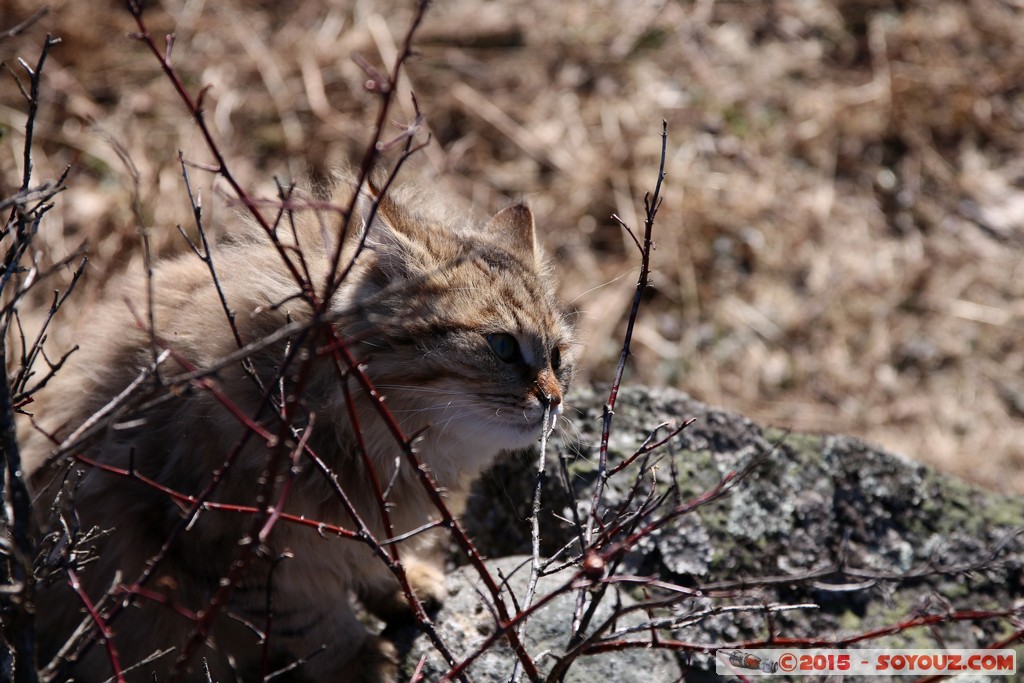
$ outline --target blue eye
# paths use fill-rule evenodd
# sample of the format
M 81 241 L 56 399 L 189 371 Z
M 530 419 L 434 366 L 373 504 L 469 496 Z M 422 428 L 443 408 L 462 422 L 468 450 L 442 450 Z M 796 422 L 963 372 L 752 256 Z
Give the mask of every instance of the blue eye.
M 516 361 L 520 358 L 519 348 L 516 340 L 512 335 L 505 333 L 493 333 L 485 336 L 492 350 L 498 358 L 504 362 L 509 363 Z

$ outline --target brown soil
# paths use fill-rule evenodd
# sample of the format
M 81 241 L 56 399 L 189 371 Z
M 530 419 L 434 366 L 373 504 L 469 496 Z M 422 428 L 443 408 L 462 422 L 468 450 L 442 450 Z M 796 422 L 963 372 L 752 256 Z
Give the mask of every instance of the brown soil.
M 669 125 L 668 180 L 656 230 L 653 288 L 641 313 L 628 381 L 680 386 L 699 398 L 779 426 L 859 435 L 998 490 L 1024 492 L 1024 40 L 1024 4 L 1016 0 L 777 0 L 773 2 L 569 2 L 453 0 L 431 8 L 404 86 L 415 91 L 433 139 L 419 161 L 422 170 L 485 212 L 525 197 L 541 218 L 544 241 L 558 260 L 564 290 L 580 309 L 587 379 L 610 378 L 637 276 L 636 249 L 611 217 L 612 212 L 636 229 L 656 175 L 662 119 Z M 69 187 L 41 232 L 47 259 L 62 256 L 87 240 L 91 259 L 86 284 L 50 341 L 67 345 L 110 275 L 141 261 L 141 229 L 159 257 L 185 248 L 175 225 L 192 226 L 177 154 L 201 163 L 211 157 L 155 60 L 128 34 L 135 26 L 120 2 L 52 1 L 50 13 L 20 36 L 0 39 L 0 59 L 18 74 L 17 56 L 34 65 L 45 32 L 62 37 L 47 66 L 33 158 L 36 179 L 53 178 L 70 163 Z M 193 95 L 206 85 L 206 114 L 236 176 L 255 193 L 274 196 L 274 178 L 324 180 L 332 167 L 360 158 L 378 103 L 353 55 L 385 69 L 410 20 L 410 2 L 301 2 L 167 0 L 146 15 L 155 35 L 175 31 L 174 63 Z M 0 85 L 0 197 L 19 185 L 26 107 L 9 74 Z M 210 227 L 235 211 L 214 176 L 193 169 Z M 9 0 L 0 7 L 0 32 L 26 19 L 37 0 Z M 393 119 L 412 115 L 405 96 Z

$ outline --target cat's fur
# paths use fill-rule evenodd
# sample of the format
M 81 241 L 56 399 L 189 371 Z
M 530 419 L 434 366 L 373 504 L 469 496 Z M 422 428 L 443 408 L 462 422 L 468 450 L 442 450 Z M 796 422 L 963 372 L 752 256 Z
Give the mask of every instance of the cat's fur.
M 482 226 L 413 198 L 395 199 L 383 199 L 356 265 L 330 303 L 335 329 L 350 345 L 406 435 L 424 430 L 414 445 L 419 458 L 455 505 L 473 477 L 501 451 L 529 446 L 542 432 L 546 398 L 557 416 L 573 365 L 572 328 L 553 296 L 552 273 L 536 245 L 533 216 L 525 205 L 510 206 Z M 152 338 L 143 328 L 147 317 L 145 279 L 131 280 L 92 317 L 93 329 L 71 367 L 64 369 L 33 411 L 51 439 L 36 432 L 26 438 L 26 459 L 43 527 L 54 528 L 53 497 L 63 486 L 65 515 L 72 528 L 113 530 L 98 542 L 95 562 L 78 571 L 87 594 L 96 602 L 116 583 L 133 583 L 182 519 L 182 504 L 150 485 L 72 461 L 75 453 L 151 478 L 167 488 L 190 495 L 199 493 L 239 442 L 242 448 L 211 500 L 251 506 L 262 487 L 271 445 L 251 433 L 206 389 L 189 385 L 151 389 L 143 406 L 113 414 L 97 439 L 53 461 L 54 446 L 125 388 L 154 357 Z M 315 655 L 298 670 L 313 681 L 392 681 L 396 675 L 393 646 L 366 631 L 349 600 L 352 593 L 378 614 L 394 611 L 396 586 L 393 575 L 365 544 L 278 520 L 231 596 L 228 612 L 216 618 L 207 643 L 189 660 L 188 678 L 198 677 L 205 656 L 219 681 L 260 675 L 261 646 L 251 627 L 265 628 L 268 577 L 273 561 L 286 552 L 293 557 L 278 562 L 272 576 L 274 663 Z M 176 540 L 145 588 L 166 596 L 167 605 L 142 596 L 111 623 L 120 663 L 126 667 L 167 646 L 179 650 L 131 674 L 145 681 L 155 669 L 162 681 L 195 625 L 173 609 L 204 610 L 253 526 L 253 515 L 207 510 Z M 303 358 L 329 342 L 295 335 L 249 356 L 255 375 L 279 397 L 297 392 L 296 428 L 312 424 L 309 446 L 327 463 L 375 537 L 385 539 L 377 498 L 358 453 L 341 379 L 328 354 L 314 362 L 301 387 L 294 386 Z M 156 336 L 177 355 L 160 367 L 163 378 L 182 372 L 184 363 L 205 368 L 238 349 L 206 266 L 190 253 L 156 268 L 153 285 Z M 214 253 L 220 281 L 245 345 L 292 322 L 308 320 L 312 311 L 274 248 L 260 230 L 251 227 Z M 388 499 L 396 535 L 419 527 L 438 514 L 371 400 L 351 378 L 348 385 L 360 422 L 360 430 L 383 487 L 393 480 Z M 334 212 L 296 211 L 294 231 L 286 218 L 277 232 L 285 242 L 297 241 L 317 292 L 323 290 L 335 244 L 345 236 L 342 266 L 356 253 L 372 204 L 363 199 L 348 231 Z M 355 530 L 324 476 L 300 452 L 284 511 Z M 85 617 L 81 603 L 58 570 L 56 584 L 40 591 L 37 616 L 45 655 L 50 657 Z M 211 378 L 230 400 L 276 435 L 282 430 L 274 408 L 258 411 L 263 392 L 237 361 L 218 370 Z M 427 601 L 443 599 L 443 575 L 421 536 L 401 543 L 403 562 L 417 591 Z M 108 652 L 97 642 L 73 671 L 77 681 L 97 681 L 110 676 Z M 286 353 L 301 351 L 286 368 L 283 393 L 278 378 Z M 345 206 L 351 190 L 342 190 L 333 201 Z M 279 497 L 287 459 L 274 494 Z

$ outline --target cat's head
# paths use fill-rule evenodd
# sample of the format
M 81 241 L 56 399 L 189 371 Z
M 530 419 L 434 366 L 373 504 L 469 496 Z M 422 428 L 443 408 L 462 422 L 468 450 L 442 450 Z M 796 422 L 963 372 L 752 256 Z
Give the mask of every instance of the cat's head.
M 518 204 L 502 210 L 482 226 L 413 209 L 386 198 L 366 214 L 369 227 L 348 239 L 366 241 L 345 299 L 361 305 L 345 335 L 355 339 L 354 350 L 365 360 L 368 374 L 385 395 L 394 414 L 408 430 L 430 425 L 425 441 L 455 450 L 459 469 L 478 470 L 499 451 L 529 446 L 559 417 L 576 358 L 573 324 L 556 300 L 552 271 L 537 246 L 533 215 L 526 205 Z

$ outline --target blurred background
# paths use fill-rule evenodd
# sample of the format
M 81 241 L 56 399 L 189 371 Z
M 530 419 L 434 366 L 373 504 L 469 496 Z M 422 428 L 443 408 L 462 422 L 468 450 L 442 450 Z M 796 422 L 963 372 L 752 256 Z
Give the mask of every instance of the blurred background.
M 669 122 L 668 175 L 655 233 L 652 287 L 641 311 L 626 381 L 673 386 L 771 425 L 806 431 L 851 433 L 996 490 L 1024 493 L 1024 2 L 1020 0 L 780 0 L 771 2 L 451 0 L 429 8 L 391 118 L 402 123 L 414 115 L 409 90 L 415 91 L 432 140 L 405 178 L 450 195 L 484 215 L 520 198 L 532 203 L 546 247 L 556 258 L 562 290 L 580 311 L 585 381 L 610 380 L 639 270 L 636 248 L 610 214 L 641 230 L 644 196 L 656 182 L 662 120 Z M 207 163 L 211 155 L 153 56 L 128 35 L 135 23 L 119 1 L 51 0 L 48 14 L 19 35 L 0 38 L 0 60 L 26 81 L 16 58 L 35 64 L 46 32 L 62 38 L 46 65 L 34 152 L 35 180 L 53 179 L 70 164 L 69 186 L 41 230 L 42 259 L 57 259 L 88 243 L 89 271 L 49 340 L 67 349 L 112 275 L 141 263 L 141 230 L 162 259 L 187 248 L 175 225 L 193 225 L 177 155 Z M 148 3 L 146 19 L 159 42 L 174 32 L 173 63 L 193 95 L 206 85 L 207 118 L 237 178 L 255 193 L 275 197 L 274 178 L 324 184 L 333 168 L 361 158 L 379 103 L 354 55 L 383 70 L 390 67 L 414 12 L 411 1 L 166 0 Z M 0 73 L 0 197 L 20 185 L 26 105 L 9 73 Z M 201 189 L 207 227 L 220 234 L 237 209 L 213 175 L 193 169 L 192 181 Z M 40 7 L 39 0 L 5 0 L 0 6 L 0 33 L 23 21 Z

